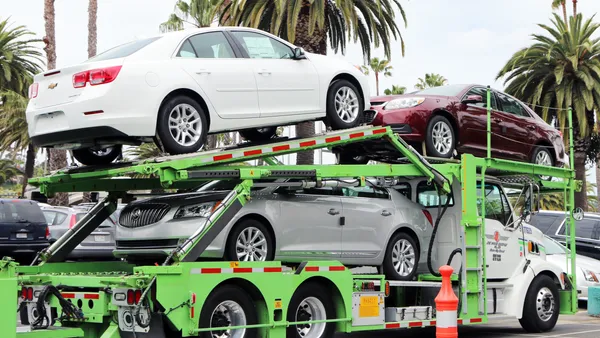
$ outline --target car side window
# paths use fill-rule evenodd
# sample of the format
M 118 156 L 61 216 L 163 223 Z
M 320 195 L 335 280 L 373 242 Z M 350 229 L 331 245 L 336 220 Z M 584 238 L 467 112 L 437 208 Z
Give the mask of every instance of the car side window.
M 554 215 L 543 215 L 537 214 L 539 215 L 533 215 L 530 222 L 533 226 L 540 230 L 542 233 L 546 234 L 550 228 L 554 223 L 558 217 Z
M 485 187 L 484 197 L 485 209 L 485 219 L 493 219 L 498 221 L 505 226 L 512 221 L 512 211 L 506 197 L 499 186 L 492 184 L 486 184 Z M 478 197 L 481 197 L 481 185 L 478 183 L 477 192 Z M 478 199 L 478 211 L 481 216 L 481 199 Z
M 406 183 L 400 183 L 393 187 L 393 189 L 400 193 L 410 200 L 412 201 L 412 189 L 410 184 Z
M 593 219 L 584 219 L 580 221 L 575 221 L 576 233 L 576 237 L 581 238 L 587 239 L 591 239 L 600 240 L 600 222 Z M 565 221 L 562 226 L 559 232 L 560 235 L 565 235 L 567 231 L 568 225 L 566 221 Z
M 501 109 L 503 112 L 512 114 L 523 117 L 530 117 L 528 113 L 527 113 L 522 105 L 516 99 L 512 98 L 505 94 L 498 92 L 497 91 L 497 95 L 501 105 Z
M 194 35 L 184 42 L 177 56 L 184 57 L 209 58 L 235 58 L 235 55 L 228 41 L 222 32 L 210 32 Z
M 345 187 L 341 188 L 343 193 L 343 196 L 348 197 L 359 197 L 370 198 L 389 199 L 389 193 L 384 189 L 375 188 L 370 186 L 365 186 L 363 187 Z
M 452 192 L 450 194 L 450 201 L 448 202 L 447 197 L 449 195 L 441 195 L 441 200 L 434 185 L 430 184 L 426 181 L 421 181 L 417 186 L 417 202 L 423 206 L 428 208 L 432 207 L 445 206 L 449 202 L 449 206 L 453 206 L 454 202 Z
M 474 87 L 468 91 L 465 95 L 465 97 L 471 95 L 478 95 L 482 97 L 483 98 L 483 102 L 472 104 L 473 105 L 482 108 L 487 108 L 487 89 L 483 87 Z M 497 110 L 498 108 L 496 98 L 492 91 L 491 96 L 491 105 L 492 109 Z
M 274 39 L 262 34 L 244 31 L 233 31 L 231 33 L 246 52 L 250 58 L 265 59 L 292 59 L 294 54 L 292 49 L 286 45 Z

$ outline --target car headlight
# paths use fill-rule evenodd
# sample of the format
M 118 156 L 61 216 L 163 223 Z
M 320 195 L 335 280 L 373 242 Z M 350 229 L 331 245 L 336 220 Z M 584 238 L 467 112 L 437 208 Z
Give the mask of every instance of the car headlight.
M 589 270 L 585 269 L 582 268 L 582 269 L 584 276 L 585 279 L 590 282 L 599 282 L 599 281 L 595 273 Z
M 207 202 L 198 204 L 182 206 L 178 209 L 173 218 L 176 219 L 186 218 L 201 217 L 206 217 L 210 216 L 210 215 L 217 205 L 216 201 L 211 202 Z
M 425 98 L 419 97 L 410 97 L 408 98 L 400 98 L 389 101 L 384 107 L 384 110 L 389 110 L 414 107 L 419 105 L 425 101 Z

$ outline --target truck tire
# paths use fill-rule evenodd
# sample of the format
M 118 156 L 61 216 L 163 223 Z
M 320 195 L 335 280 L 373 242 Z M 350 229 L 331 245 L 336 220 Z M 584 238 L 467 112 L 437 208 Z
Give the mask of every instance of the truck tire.
M 215 327 L 238 326 L 257 324 L 258 320 L 257 312 L 252 299 L 242 288 L 232 285 L 224 285 L 216 288 L 209 296 L 201 309 L 199 328 Z M 229 332 L 229 337 L 249 338 L 253 338 L 257 337 L 257 329 L 234 329 Z M 226 331 L 207 331 L 200 333 L 200 337 L 207 338 L 213 338 L 213 334 L 224 335 Z
M 315 282 L 307 282 L 299 287 L 291 298 L 288 309 L 287 316 L 288 322 L 299 322 L 303 321 L 332 319 L 336 318 L 336 312 L 331 298 L 331 294 L 320 284 Z M 286 337 L 291 338 L 291 337 L 302 338 L 306 337 L 319 338 L 330 338 L 334 336 L 336 323 L 312 323 L 314 324 L 295 325 L 291 325 L 287 328 Z
M 519 320 L 521 325 L 527 332 L 536 333 L 546 332 L 553 329 L 558 319 L 560 306 L 560 301 L 558 288 L 553 279 L 545 275 L 538 275 L 532 282 L 527 292 L 524 305 L 522 318 Z

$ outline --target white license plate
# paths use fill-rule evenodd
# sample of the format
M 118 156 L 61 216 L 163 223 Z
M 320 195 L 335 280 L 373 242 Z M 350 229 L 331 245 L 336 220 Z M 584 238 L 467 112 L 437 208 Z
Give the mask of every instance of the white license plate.
M 27 234 L 28 233 L 17 233 L 16 236 L 17 239 L 26 239 L 28 237 Z
M 95 235 L 94 238 L 95 242 L 102 242 L 106 241 L 106 236 L 102 235 Z

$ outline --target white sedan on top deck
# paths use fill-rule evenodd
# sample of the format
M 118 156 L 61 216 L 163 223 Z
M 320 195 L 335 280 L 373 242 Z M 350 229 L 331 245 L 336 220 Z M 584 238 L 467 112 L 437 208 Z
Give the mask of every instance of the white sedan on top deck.
M 120 155 L 122 143 L 134 145 L 159 140 L 169 154 L 193 153 L 202 147 L 208 134 L 238 130 L 246 140 L 262 141 L 273 137 L 277 127 L 312 120 L 324 120 L 333 130 L 354 127 L 363 120 L 363 111 L 369 104 L 369 87 L 367 79 L 355 66 L 342 60 L 306 52 L 284 40 L 260 30 L 238 27 L 219 27 L 185 30 L 134 41 L 111 49 L 80 64 L 36 75 L 29 91 L 30 100 L 26 113 L 30 138 L 35 146 L 72 149 L 76 159 L 86 165 L 108 164 Z

